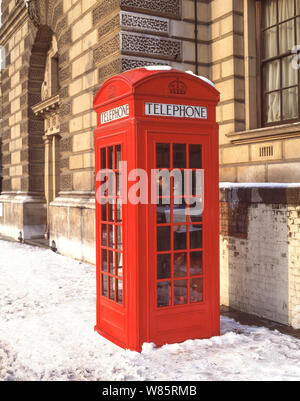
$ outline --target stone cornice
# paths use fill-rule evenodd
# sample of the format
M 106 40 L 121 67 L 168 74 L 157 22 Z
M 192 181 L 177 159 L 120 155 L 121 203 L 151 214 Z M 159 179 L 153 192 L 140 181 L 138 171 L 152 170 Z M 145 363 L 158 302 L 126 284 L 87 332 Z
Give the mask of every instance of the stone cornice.
M 12 12 L 10 17 L 8 19 L 2 26 L 0 29 L 0 45 L 5 45 L 8 41 L 15 33 L 18 27 L 22 25 L 25 21 L 29 19 L 28 13 L 26 8 L 24 4 L 22 7 L 15 7 L 14 11 Z
M 257 142 L 261 142 L 271 140 L 277 140 L 300 136 L 300 123 L 297 123 L 275 126 L 257 129 L 235 133 L 231 133 L 226 135 L 229 140 L 234 144 L 244 144 Z
M 56 96 L 49 98 L 43 101 L 32 107 L 33 112 L 36 114 L 44 114 L 48 112 L 50 112 L 56 109 L 59 105 L 59 100 L 60 102 L 59 95 L 56 95 Z

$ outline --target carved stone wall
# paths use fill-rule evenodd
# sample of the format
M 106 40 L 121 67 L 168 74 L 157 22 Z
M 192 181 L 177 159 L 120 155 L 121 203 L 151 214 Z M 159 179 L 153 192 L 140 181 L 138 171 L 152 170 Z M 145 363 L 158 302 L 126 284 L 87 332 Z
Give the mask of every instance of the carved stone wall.
M 8 195 L 5 208 L 7 216 L 10 205 L 19 194 L 43 197 L 44 147 L 42 136 L 44 130 L 43 119 L 33 114 L 32 107 L 40 101 L 41 87 L 44 77 L 46 57 L 53 35 L 57 38 L 60 89 L 59 90 L 60 164 L 60 196 L 65 202 L 59 202 L 52 208 L 53 222 L 62 221 L 74 205 L 73 199 L 93 199 L 94 181 L 94 163 L 93 132 L 96 125 L 96 116 L 92 107 L 93 98 L 100 85 L 111 76 L 127 70 L 148 65 L 169 65 L 185 70 L 195 70 L 194 17 L 192 0 L 59 0 L 32 0 L 31 21 L 24 6 L 17 6 L 15 0 L 2 0 L 3 25 L 0 31 L 0 43 L 5 47 L 7 68 L 2 71 L 2 111 L 3 115 L 2 136 L 3 191 L 1 199 Z M 199 72 L 208 77 L 209 72 L 207 47 L 209 29 L 206 18 L 199 18 L 200 37 L 199 45 L 205 58 L 199 59 Z M 62 223 L 55 231 L 55 241 L 61 241 L 63 248 L 72 241 L 72 230 Z M 5 220 L 5 225 L 0 217 L 0 232 L 14 230 L 14 221 Z M 208 15 L 208 3 L 200 1 L 201 15 Z M 92 217 L 93 205 L 87 214 Z M 19 235 L 20 224 L 15 234 Z M 20 208 L 18 213 L 22 214 L 24 209 Z M 77 207 L 82 208 L 81 200 Z

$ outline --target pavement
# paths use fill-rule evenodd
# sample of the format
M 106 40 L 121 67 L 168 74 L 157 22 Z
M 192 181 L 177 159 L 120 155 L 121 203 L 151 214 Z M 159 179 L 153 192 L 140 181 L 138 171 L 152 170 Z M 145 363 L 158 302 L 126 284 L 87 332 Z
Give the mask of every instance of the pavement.
M 273 331 L 278 330 L 281 334 L 289 335 L 295 338 L 300 339 L 300 329 L 298 330 L 288 326 L 274 322 L 264 318 L 254 315 L 239 311 L 227 306 L 221 305 L 221 315 L 231 318 L 243 325 L 261 327 L 265 327 Z M 43 248 L 48 248 L 48 247 L 44 240 L 36 241 L 26 241 L 29 245 L 36 246 Z M 10 238 L 4 237 L 0 235 L 0 240 L 7 240 L 13 242 Z

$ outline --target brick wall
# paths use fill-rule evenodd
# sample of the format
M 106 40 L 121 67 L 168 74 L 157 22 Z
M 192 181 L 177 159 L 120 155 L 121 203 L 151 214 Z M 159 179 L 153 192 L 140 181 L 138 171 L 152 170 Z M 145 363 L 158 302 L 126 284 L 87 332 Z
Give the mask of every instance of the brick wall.
M 277 188 L 265 186 L 245 188 L 240 185 L 235 186 L 222 187 L 220 193 L 221 233 L 220 237 L 221 253 L 221 303 L 239 310 L 258 315 L 300 329 L 300 188 L 283 187 Z

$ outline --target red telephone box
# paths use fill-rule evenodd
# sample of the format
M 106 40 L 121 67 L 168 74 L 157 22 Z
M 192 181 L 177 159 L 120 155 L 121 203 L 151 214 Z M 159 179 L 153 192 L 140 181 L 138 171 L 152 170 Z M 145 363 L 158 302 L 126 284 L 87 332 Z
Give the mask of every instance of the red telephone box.
M 209 82 L 196 76 L 166 67 L 146 67 L 123 73 L 110 79 L 102 85 L 94 100 L 94 107 L 97 113 L 98 127 L 95 131 L 97 290 L 97 321 L 95 330 L 119 346 L 140 352 L 144 343 L 154 343 L 158 346 L 192 339 L 209 338 L 220 334 L 219 279 L 219 204 L 218 126 L 216 122 L 216 106 L 219 100 L 219 93 Z M 136 192 L 140 202 L 128 198 Z M 137 185 L 143 181 L 143 197 Z M 170 192 L 164 191 L 163 185 L 170 188 Z M 184 195 L 178 190 L 185 187 Z M 109 173 L 106 178 L 100 171 Z

